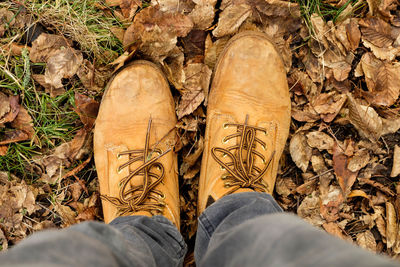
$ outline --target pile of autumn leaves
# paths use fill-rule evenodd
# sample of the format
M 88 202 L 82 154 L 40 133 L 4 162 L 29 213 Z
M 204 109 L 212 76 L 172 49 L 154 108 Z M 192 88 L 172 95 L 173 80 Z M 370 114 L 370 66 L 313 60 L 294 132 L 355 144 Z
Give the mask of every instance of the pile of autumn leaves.
M 306 27 L 298 4 L 279 0 L 222 0 L 217 13 L 215 6 L 217 1 L 187 0 L 152 1 L 145 9 L 141 2 L 133 0 L 104 0 L 95 6 L 107 16 L 116 16 L 124 27 L 111 29 L 124 46 L 125 52 L 112 63 L 117 70 L 133 59 L 148 59 L 161 67 L 173 88 L 176 104 L 178 139 L 175 149 L 182 159 L 180 171 L 182 193 L 182 227 L 191 239 L 196 231 L 196 196 L 201 155 L 203 148 L 205 119 L 211 75 L 218 56 L 231 36 L 241 31 L 249 30 L 265 32 L 275 43 L 285 64 L 292 100 L 292 124 L 289 144 L 282 159 L 282 170 L 276 184 L 276 197 L 284 209 L 295 211 L 306 220 L 343 239 L 355 240 L 357 244 L 377 252 L 385 251 L 392 255 L 400 254 L 400 228 L 397 222 L 400 217 L 400 190 L 394 183 L 400 172 L 400 152 L 394 145 L 399 138 L 400 121 L 397 108 L 400 86 L 400 66 L 397 59 L 400 55 L 400 11 L 397 1 L 368 1 L 368 6 L 348 5 L 336 20 L 327 22 L 317 14 L 312 15 Z M 57 96 L 65 91 L 64 79 L 79 79 L 88 92 L 100 92 L 110 74 L 106 67 L 91 63 L 61 34 L 42 33 L 32 44 L 29 55 L 31 62 L 46 62 L 46 72 L 41 75 L 33 75 L 34 80 L 50 95 Z M 77 94 L 77 111 L 85 126 L 69 144 L 67 150 L 57 148 L 49 154 L 57 157 L 55 165 L 45 164 L 43 177 L 52 180 L 72 174 L 67 169 L 54 166 L 65 166 L 65 158 L 72 164 L 78 155 L 90 158 L 91 148 L 87 142 L 95 115 L 96 105 L 87 97 Z M 78 221 L 71 214 L 83 209 L 77 203 L 57 209 L 57 213 L 71 223 Z M 78 153 L 65 154 L 71 146 L 77 149 Z M 344 5 L 342 1 L 335 4 L 338 8 Z M 21 126 L 15 124 L 15 129 L 22 131 Z

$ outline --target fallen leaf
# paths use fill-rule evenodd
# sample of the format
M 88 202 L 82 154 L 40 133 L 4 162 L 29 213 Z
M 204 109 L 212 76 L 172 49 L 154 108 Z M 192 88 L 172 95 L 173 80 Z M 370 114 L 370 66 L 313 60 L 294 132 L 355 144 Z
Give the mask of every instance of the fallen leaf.
M 305 220 L 315 226 L 321 226 L 326 221 L 321 217 L 320 208 L 320 199 L 316 191 L 315 191 L 310 195 L 305 197 L 300 204 L 297 209 L 297 215 Z
M 133 18 L 136 12 L 136 11 L 142 4 L 140 0 L 121 0 L 120 6 L 121 8 L 122 13 L 124 17 L 129 19 L 130 20 Z
M 59 51 L 48 58 L 47 62 L 47 66 L 45 72 L 45 82 L 50 85 L 57 89 L 63 87 L 62 80 L 64 78 L 70 78 L 76 74 L 79 68 L 83 61 L 83 57 L 82 53 L 72 48 L 66 48 Z
M 75 104 L 76 108 L 75 111 L 79 116 L 82 122 L 85 126 L 88 129 L 92 128 L 96 119 L 99 108 L 99 103 L 92 98 L 88 96 L 79 93 L 75 93 Z
M 387 244 L 387 248 L 391 248 L 395 244 L 397 235 L 397 229 L 398 229 L 396 212 L 394 207 L 392 203 L 388 202 L 386 202 L 386 234 Z
M 330 122 L 334 120 L 337 115 L 340 111 L 346 101 L 346 96 L 345 94 L 341 94 L 339 95 L 334 92 L 330 92 L 332 93 L 323 93 L 319 95 L 318 96 L 312 103 L 314 109 L 321 117 L 325 122 Z
M 123 41 L 124 36 L 125 32 L 125 29 L 121 28 L 122 27 L 113 26 L 115 27 L 111 27 L 110 30 L 118 40 L 122 43 Z
M 353 172 L 351 171 L 347 168 L 349 160 L 348 156 L 345 155 L 343 150 L 339 147 L 337 143 L 336 142 L 333 148 L 333 168 L 340 186 L 344 195 L 346 196 L 349 194 L 352 187 L 356 179 L 357 175 L 358 172 Z
M 138 49 L 143 53 L 156 61 L 162 61 L 169 56 L 171 51 L 176 47 L 177 37 L 184 37 L 190 32 L 193 27 L 193 23 L 189 17 L 177 12 L 164 12 L 160 10 L 158 6 L 150 7 L 144 9 L 136 15 L 132 24 L 125 32 L 123 44 L 126 50 L 131 51 L 129 47 L 139 47 Z
M 343 231 L 338 225 L 339 224 L 332 222 L 328 222 L 330 223 L 325 223 L 321 226 L 325 229 L 325 231 L 332 235 L 337 237 L 343 240 L 351 240 L 351 236 L 350 238 L 347 234 L 346 235 Z
M 353 156 L 349 159 L 347 169 L 353 172 L 356 172 L 365 167 L 370 161 L 370 156 L 367 150 L 365 149 L 358 149 Z
M 347 94 L 348 99 L 347 104 L 349 111 L 349 117 L 350 121 L 363 137 L 370 139 L 372 141 L 376 141 L 381 136 L 382 130 L 382 120 L 376 112 L 372 107 L 368 107 L 360 104 L 355 100 L 351 94 Z
M 303 132 L 299 132 L 292 136 L 292 137 L 290 141 L 289 150 L 290 150 L 290 154 L 297 167 L 301 169 L 304 172 L 306 172 L 310 160 L 312 155 L 312 151 L 311 147 L 309 147 L 307 143 L 307 139 Z
M 191 113 L 202 103 L 205 97 L 204 95 L 204 91 L 200 90 L 196 90 L 198 91 L 190 91 L 186 93 L 183 94 L 181 98 L 177 107 L 177 113 L 178 119 L 181 119 L 182 117 Z
M 394 40 L 391 35 L 391 26 L 387 23 L 381 19 L 377 18 L 370 18 L 366 19 L 362 19 L 358 22 L 361 27 L 362 38 L 366 40 L 374 45 L 378 47 L 388 47 L 393 44 Z
M 10 109 L 9 97 L 3 93 L 1 91 L 0 93 L 0 119 L 2 119 L 6 114 L 10 112 L 11 108 Z
M 242 3 L 244 4 L 235 4 L 232 1 L 230 5 L 226 6 L 220 14 L 218 24 L 216 28 L 212 32 L 215 37 L 221 37 L 235 33 L 240 26 L 251 14 L 251 8 L 248 4 Z
M 36 63 L 37 62 L 46 62 L 49 58 L 58 53 L 61 48 L 67 48 L 71 47 L 72 43 L 71 41 L 62 36 L 52 34 L 42 33 L 39 37 L 32 42 L 32 48 L 29 55 L 31 61 Z
M 189 16 L 193 22 L 195 30 L 196 29 L 205 30 L 209 28 L 212 24 L 214 20 L 215 13 L 215 9 L 214 8 L 217 1 L 215 0 L 193 0 L 193 2 L 197 4 L 196 5 L 189 15 Z
M 313 131 L 306 134 L 307 138 L 307 142 L 310 147 L 315 148 L 316 148 L 321 151 L 322 150 L 332 150 L 333 147 L 335 142 L 332 137 L 322 132 L 318 131 Z
M 391 177 L 395 177 L 399 175 L 400 173 L 400 147 L 397 145 L 395 145 L 393 155 L 393 161 L 392 170 L 390 176 Z
M 373 104 L 377 105 L 388 106 L 393 105 L 399 97 L 400 87 L 400 65 L 395 65 L 387 62 L 383 62 L 377 59 L 370 53 L 363 54 L 361 61 L 361 65 L 369 91 L 365 93 L 366 98 Z
M 374 235 L 371 233 L 372 232 L 368 230 L 364 232 L 357 234 L 356 239 L 357 245 L 365 249 L 367 249 L 373 252 L 375 252 L 377 248 L 376 246 L 377 246 Z
M 34 131 L 32 119 L 28 112 L 25 108 L 21 106 L 19 109 L 18 115 L 16 117 L 12 122 L 11 125 L 13 128 L 21 130 L 26 133 L 29 139 L 32 139 L 35 134 L 35 129 Z
M 4 32 L 8 29 L 8 25 L 10 24 L 13 24 L 14 22 L 13 17 L 14 19 L 14 13 L 6 8 L 1 8 L 0 11 L 0 37 L 1 37 L 6 33 Z
M 359 29 L 359 26 L 356 20 L 354 19 L 350 19 L 350 23 L 346 25 L 346 33 L 350 46 L 351 51 L 352 51 L 356 50 L 359 46 L 360 41 L 361 37 L 361 33 Z

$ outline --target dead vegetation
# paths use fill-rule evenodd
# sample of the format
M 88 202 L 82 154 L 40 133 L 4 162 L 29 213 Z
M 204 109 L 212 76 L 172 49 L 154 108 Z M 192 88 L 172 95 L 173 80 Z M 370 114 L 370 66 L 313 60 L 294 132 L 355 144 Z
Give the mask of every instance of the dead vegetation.
M 159 65 L 169 80 L 176 102 L 178 141 L 175 148 L 180 160 L 180 174 L 182 229 L 189 244 L 193 242 L 196 229 L 196 199 L 211 74 L 219 54 L 230 37 L 238 32 L 248 30 L 265 32 L 275 43 L 285 63 L 292 101 L 292 115 L 291 134 L 281 162 L 275 197 L 285 210 L 295 212 L 302 218 L 336 236 L 351 241 L 370 250 L 397 258 L 400 251 L 400 186 L 398 182 L 400 171 L 399 127 L 400 51 L 400 3 L 394 0 L 344 1 L 301 0 L 294 2 L 275 0 L 195 0 L 175 1 L 101 0 L 73 1 L 57 1 L 56 5 L 34 0 L 25 2 L 9 1 L 0 4 L 0 63 L 1 75 L 0 114 L 1 136 L 0 147 L 2 172 L 0 178 L 0 243 L 4 249 L 36 230 L 52 227 L 64 227 L 87 219 L 101 219 L 97 181 L 92 157 L 91 132 L 104 86 L 113 72 L 133 59 L 147 59 Z

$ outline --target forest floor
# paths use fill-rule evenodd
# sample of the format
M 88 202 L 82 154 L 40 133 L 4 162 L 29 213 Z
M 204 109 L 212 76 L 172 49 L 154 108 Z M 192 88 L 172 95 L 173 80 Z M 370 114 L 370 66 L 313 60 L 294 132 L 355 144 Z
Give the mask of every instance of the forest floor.
M 117 0 L 24 0 L 8 0 L 0 2 L 0 250 L 4 250 L 36 231 L 49 228 L 61 228 L 87 220 L 102 220 L 98 181 L 93 158 L 92 132 L 99 105 L 105 85 L 114 72 L 136 58 L 150 60 L 161 67 L 169 81 L 175 101 L 178 120 L 175 150 L 178 154 L 181 198 L 181 224 L 185 239 L 193 247 L 196 230 L 196 204 L 201 155 L 203 150 L 205 123 L 210 79 L 218 56 L 229 39 L 238 32 L 249 30 L 265 32 L 275 43 L 285 63 L 292 102 L 292 119 L 289 138 L 282 157 L 274 197 L 285 210 L 296 213 L 305 220 L 331 234 L 354 243 L 366 249 L 398 258 L 400 253 L 400 147 L 400 116 L 399 112 L 400 74 L 400 2 L 395 0 L 176 0 L 161 1 Z M 186 264 L 193 265 L 193 255 L 189 253 Z

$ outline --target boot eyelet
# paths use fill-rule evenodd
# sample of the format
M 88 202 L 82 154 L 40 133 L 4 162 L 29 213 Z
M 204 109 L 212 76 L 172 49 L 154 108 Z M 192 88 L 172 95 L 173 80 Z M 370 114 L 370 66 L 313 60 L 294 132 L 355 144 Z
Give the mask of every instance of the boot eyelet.
M 262 160 L 263 164 L 266 164 L 266 160 L 263 158 Z
M 266 145 L 261 145 L 263 150 L 266 151 Z
M 156 152 L 158 156 L 162 155 L 163 152 L 160 148 L 160 150 Z
M 117 155 L 117 159 L 121 159 L 122 156 L 119 152 Z
M 223 180 L 226 180 L 228 177 L 228 175 L 224 175 L 220 178 Z
M 165 194 L 162 194 L 160 197 L 160 199 L 164 200 L 166 198 Z
M 229 127 L 227 123 L 224 123 L 223 125 L 223 129 L 227 129 Z
M 158 171 L 161 171 L 161 168 L 162 167 L 158 166 L 156 167 Z
M 224 167 L 220 166 L 221 171 L 222 170 L 226 170 Z
M 225 153 L 221 156 L 224 158 L 229 154 Z
M 225 181 L 224 186 L 226 188 L 228 188 L 232 185 L 230 183 L 226 182 Z
M 227 140 L 226 140 L 225 136 L 222 140 L 222 143 L 225 144 L 229 141 Z
M 122 169 L 121 168 L 117 168 L 116 172 L 117 170 L 117 174 L 121 174 L 122 173 Z

